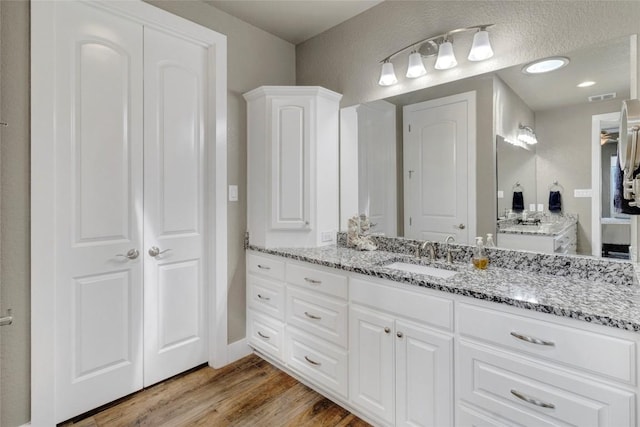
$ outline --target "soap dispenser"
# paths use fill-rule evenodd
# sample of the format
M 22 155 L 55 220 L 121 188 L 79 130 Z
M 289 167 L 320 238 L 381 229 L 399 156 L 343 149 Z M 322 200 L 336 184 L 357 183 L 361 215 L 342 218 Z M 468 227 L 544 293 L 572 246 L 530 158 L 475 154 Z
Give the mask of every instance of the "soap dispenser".
M 475 267 L 482 270 L 486 269 L 489 261 L 486 253 L 482 237 L 476 237 L 476 244 L 473 250 L 472 262 Z

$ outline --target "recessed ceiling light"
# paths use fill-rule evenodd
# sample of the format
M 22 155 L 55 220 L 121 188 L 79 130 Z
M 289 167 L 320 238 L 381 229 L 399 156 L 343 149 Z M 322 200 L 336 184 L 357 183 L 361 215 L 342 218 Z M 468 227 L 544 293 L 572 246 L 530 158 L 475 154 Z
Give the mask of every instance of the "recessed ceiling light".
M 595 85 L 596 82 L 592 81 L 585 81 L 578 84 L 577 87 L 582 88 L 589 87 Z
M 522 72 L 526 74 L 538 74 L 550 72 L 556 70 L 565 66 L 569 63 L 569 58 L 565 57 L 550 57 L 544 59 L 533 62 L 526 65 L 522 68 Z

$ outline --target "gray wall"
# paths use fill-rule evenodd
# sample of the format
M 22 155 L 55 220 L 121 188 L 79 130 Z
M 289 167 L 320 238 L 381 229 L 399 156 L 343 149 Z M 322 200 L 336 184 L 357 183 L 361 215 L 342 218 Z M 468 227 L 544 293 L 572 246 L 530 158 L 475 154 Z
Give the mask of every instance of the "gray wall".
M 549 186 L 556 180 L 564 189 L 562 196 L 563 213 L 577 213 L 579 217 L 578 228 L 578 240 L 577 253 L 590 255 L 592 251 L 591 242 L 592 235 L 591 226 L 591 198 L 574 198 L 574 189 L 591 189 L 591 125 L 592 115 L 614 112 L 619 112 L 621 108 L 621 99 L 547 110 L 535 113 L 535 130 L 539 141 L 536 147 L 536 159 L 538 199 L 541 203 L 548 203 Z
M 1 328 L 1 355 L 0 426 L 9 427 L 22 425 L 30 420 L 30 349 L 29 214 L 29 125 L 29 1 L 0 1 L 0 81 L 2 121 L 8 121 L 10 126 L 2 129 L 0 193 L 1 242 L 0 281 L 2 309 L 14 308 L 14 325 Z M 245 291 L 243 238 L 246 227 L 246 107 L 241 94 L 261 85 L 295 85 L 295 50 L 293 45 L 212 7 L 196 1 L 152 1 L 154 5 L 227 35 L 228 51 L 228 182 L 239 185 L 239 202 L 229 202 L 228 213 L 228 281 L 229 342 L 245 337 Z

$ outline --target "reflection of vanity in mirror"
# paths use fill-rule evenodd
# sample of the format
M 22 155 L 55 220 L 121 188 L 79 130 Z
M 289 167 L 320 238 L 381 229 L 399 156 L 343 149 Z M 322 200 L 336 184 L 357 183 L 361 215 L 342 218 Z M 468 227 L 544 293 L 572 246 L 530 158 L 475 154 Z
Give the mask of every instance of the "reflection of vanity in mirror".
M 621 38 L 564 55 L 570 63 L 555 71 L 543 74 L 524 74 L 522 65 L 365 104 L 343 108 L 341 112 L 341 229 L 345 230 L 346 219 L 358 213 L 366 213 L 376 225 L 373 231 L 384 235 L 439 241 L 452 234 L 459 243 L 473 244 L 475 236 L 495 235 L 497 246 L 548 252 L 617 257 L 624 258 L 630 242 L 629 217 L 615 213 L 613 206 L 615 138 L 600 138 L 601 131 L 614 136 L 622 100 L 628 99 L 630 88 L 630 44 L 628 38 Z M 522 133 L 535 134 L 538 143 L 532 144 L 518 140 Z M 545 238 L 552 243 L 530 246 L 529 239 Z M 595 81 L 592 86 L 576 87 L 586 81 Z

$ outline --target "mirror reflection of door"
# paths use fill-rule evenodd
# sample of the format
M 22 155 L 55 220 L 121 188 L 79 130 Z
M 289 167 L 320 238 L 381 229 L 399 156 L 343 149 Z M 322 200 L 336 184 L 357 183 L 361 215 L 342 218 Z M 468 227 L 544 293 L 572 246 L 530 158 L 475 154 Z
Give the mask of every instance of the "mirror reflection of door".
M 458 243 L 469 243 L 475 235 L 475 143 L 473 136 L 475 132 L 475 91 L 404 106 L 404 141 L 405 237 L 423 240 L 442 241 L 452 234 Z

